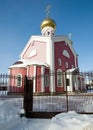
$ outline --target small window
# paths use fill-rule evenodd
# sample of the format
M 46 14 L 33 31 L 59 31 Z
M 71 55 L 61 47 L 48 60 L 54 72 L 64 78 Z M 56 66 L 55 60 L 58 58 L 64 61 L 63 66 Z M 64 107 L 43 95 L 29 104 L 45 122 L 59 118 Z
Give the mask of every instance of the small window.
M 50 35 L 50 32 L 48 32 L 48 35 Z
M 68 67 L 68 62 L 65 63 L 66 67 L 67 69 Z
M 60 65 L 61 67 L 62 63 L 61 65 L 61 60 L 62 59 L 58 58 L 58 65 Z
M 49 86 L 49 75 L 47 73 L 45 76 L 45 87 Z
M 68 58 L 70 58 L 70 56 L 67 50 L 64 50 L 63 53 L 64 56 Z
M 57 85 L 58 87 L 62 87 L 62 71 L 63 70 L 59 69 L 57 71 Z
M 16 76 L 16 85 L 17 87 L 21 87 L 22 85 L 22 74 L 21 76 L 20 74 Z

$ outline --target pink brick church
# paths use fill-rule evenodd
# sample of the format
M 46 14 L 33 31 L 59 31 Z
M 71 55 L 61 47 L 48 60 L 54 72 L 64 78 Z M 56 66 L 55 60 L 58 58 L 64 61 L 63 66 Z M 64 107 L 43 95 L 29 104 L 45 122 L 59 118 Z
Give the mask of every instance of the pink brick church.
M 16 81 L 11 80 L 11 85 L 18 89 L 19 92 L 23 92 L 24 90 L 23 86 L 24 86 L 22 81 L 18 81 L 26 75 L 29 77 L 34 77 L 33 80 L 33 92 L 36 93 L 57 93 L 66 91 L 66 82 L 65 75 L 62 75 L 62 73 L 69 72 L 73 72 L 78 71 L 78 57 L 73 47 L 73 43 L 72 43 L 71 39 L 68 38 L 68 36 L 59 36 L 55 35 L 56 25 L 55 21 L 52 19 L 48 17 L 41 22 L 41 35 L 39 36 L 31 36 L 22 52 L 21 51 L 20 59 L 11 66 L 9 68 L 9 74 L 17 77 Z M 73 75 L 75 76 L 70 75 L 66 75 L 69 80 L 69 84 L 67 88 L 67 90 L 72 92 L 76 90 L 80 90 L 84 89 L 85 85 L 84 84 L 84 77 L 80 77 L 80 75 Z M 41 75 L 42 75 L 41 78 L 39 78 L 37 77 Z M 14 91 L 15 91 L 15 89 L 11 90 Z

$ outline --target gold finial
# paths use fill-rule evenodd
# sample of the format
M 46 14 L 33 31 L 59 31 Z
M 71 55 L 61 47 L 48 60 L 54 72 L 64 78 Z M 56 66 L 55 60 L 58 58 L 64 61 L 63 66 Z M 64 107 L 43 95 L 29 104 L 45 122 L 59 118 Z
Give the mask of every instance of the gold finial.
M 48 5 L 46 8 L 45 13 L 46 11 L 47 17 L 48 18 L 49 17 L 51 5 Z
M 46 11 L 45 9 L 47 16 L 48 17 L 44 19 L 41 24 L 41 29 L 43 29 L 45 27 L 51 27 L 55 29 L 56 29 L 56 24 L 54 20 L 50 18 L 49 17 L 51 5 L 49 5 L 46 7 Z

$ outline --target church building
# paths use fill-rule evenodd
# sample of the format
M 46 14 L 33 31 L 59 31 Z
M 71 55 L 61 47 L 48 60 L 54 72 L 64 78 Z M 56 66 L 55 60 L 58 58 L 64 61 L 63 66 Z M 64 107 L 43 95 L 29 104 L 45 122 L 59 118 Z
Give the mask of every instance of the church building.
M 78 72 L 78 57 L 73 47 L 73 43 L 69 37 L 67 36 L 59 36 L 55 35 L 56 25 L 55 21 L 49 17 L 46 17 L 41 23 L 41 35 L 39 36 L 31 36 L 22 52 L 21 51 L 20 59 L 12 65 L 9 68 L 9 75 L 13 75 L 16 76 L 16 81 L 12 81 L 14 80 L 12 78 L 10 82 L 12 84 L 9 86 L 15 86 L 12 89 L 13 93 L 15 91 L 15 87 L 19 92 L 23 92 L 24 90 L 24 84 L 22 80 L 19 79 L 22 79 L 25 75 L 28 77 L 32 77 L 33 81 L 33 93 L 60 93 L 66 91 L 66 77 L 69 81 L 68 87 L 67 89 L 72 92 L 76 90 L 83 89 L 84 85 L 84 77 L 80 77 L 80 75 L 74 75 L 68 74 L 68 73 L 73 73 Z M 67 73 L 67 75 L 65 75 L 66 73 Z M 8 88 L 11 89 L 11 88 L 12 87 Z

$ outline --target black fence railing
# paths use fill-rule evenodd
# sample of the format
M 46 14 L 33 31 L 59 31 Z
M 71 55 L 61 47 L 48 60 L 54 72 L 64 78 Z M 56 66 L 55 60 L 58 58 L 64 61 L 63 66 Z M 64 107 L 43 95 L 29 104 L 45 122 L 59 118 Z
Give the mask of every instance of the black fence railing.
M 30 79 L 30 82 L 26 77 L 25 83 L 24 90 L 25 88 L 24 95 L 24 102 L 25 116 L 28 118 L 50 118 L 55 115 L 62 112 L 75 111 L 78 113 L 93 114 L 93 94 L 91 93 L 86 92 L 84 93 L 70 94 L 67 93 L 62 95 L 46 96 L 45 95 L 41 96 L 33 96 L 33 82 L 32 84 Z
M 66 98 L 67 98 L 66 95 L 64 95 L 58 96 L 60 95 L 54 96 L 34 96 L 33 99 L 33 111 L 44 112 L 64 112 L 71 111 L 75 111 L 79 113 L 81 112 L 81 113 L 85 112 L 86 113 L 93 113 L 93 94 L 89 94 L 85 93 L 87 94 L 82 94 L 68 95 L 68 104 Z
M 0 74 L 0 95 L 16 94 L 22 94 L 24 91 L 24 77 L 23 77 L 19 79 L 18 78 L 17 76 L 5 74 Z M 21 85 L 19 87 L 18 83 L 20 83 L 21 81 Z
M 12 76 L 5 74 L 1 74 L 0 77 L 0 95 L 4 94 L 8 95 L 9 94 L 21 94 L 25 95 L 23 97 L 24 101 L 23 101 L 25 112 L 25 116 L 27 117 L 46 118 L 50 118 L 58 113 L 63 112 L 71 111 L 75 111 L 79 113 L 93 114 L 93 95 L 92 91 L 93 87 L 93 75 L 89 73 L 79 73 L 79 75 L 84 77 L 86 88 L 87 91 L 75 93 L 68 93 L 68 91 L 66 91 L 66 93 L 55 95 L 52 96 L 51 94 L 46 96 L 46 95 L 43 94 L 41 97 L 41 95 L 35 96 L 37 95 L 33 95 L 33 81 L 35 77 L 26 77 L 28 76 L 23 77 L 19 78 L 21 77 Z M 55 73 L 53 73 L 48 76 L 55 76 Z M 66 73 L 66 75 L 71 75 L 71 73 Z M 43 77 L 39 75 L 38 78 L 42 78 Z M 76 75 L 75 72 L 74 75 Z M 64 75 L 63 72 L 62 74 Z M 67 83 L 66 85 L 68 85 Z
M 70 81 L 68 80 L 70 79 L 69 76 L 71 76 L 72 80 L 71 82 L 73 83 L 71 84 L 72 86 L 73 91 L 85 91 L 85 89 L 88 90 L 92 90 L 93 88 L 93 73 L 83 73 L 85 72 L 75 73 L 76 72 L 72 73 L 72 72 L 61 73 L 57 72 L 59 73 L 54 72 L 56 73 L 50 73 L 43 75 L 37 75 L 34 77 L 28 77 L 29 80 L 37 80 L 36 83 L 37 81 L 37 86 L 39 86 L 41 82 L 42 78 L 44 79 L 45 89 L 48 89 L 48 87 L 45 87 L 48 85 L 49 86 L 51 78 L 51 76 L 53 76 L 57 79 L 58 77 L 58 84 L 60 87 L 61 81 L 59 78 L 61 77 L 63 81 L 63 83 L 67 86 L 68 86 Z M 17 76 L 5 74 L 0 74 L 0 94 L 4 91 L 6 91 L 11 94 L 16 94 L 20 93 L 19 94 L 24 92 L 24 77 L 26 76 L 21 76 L 19 75 Z M 74 87 L 77 87 L 78 85 L 78 89 Z M 65 90 L 65 92 L 67 88 L 66 86 Z M 38 93 L 38 89 L 37 92 L 35 93 Z M 76 83 L 77 81 L 77 85 Z M 56 84 L 57 86 L 57 83 Z

